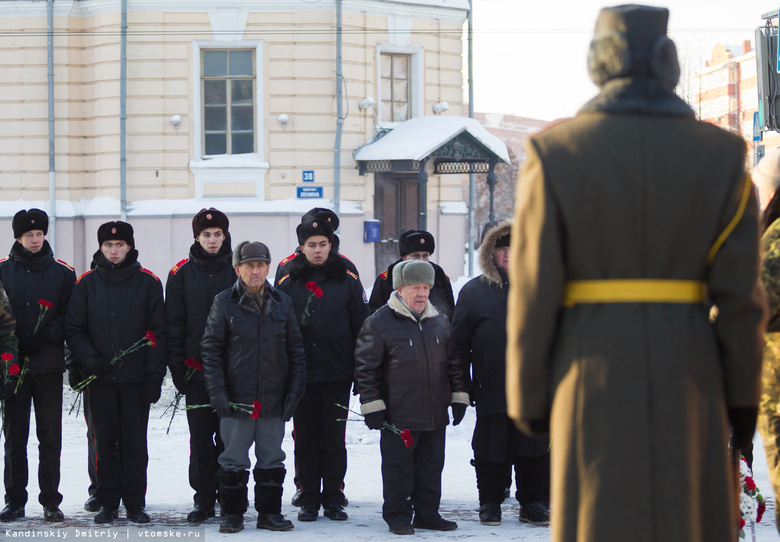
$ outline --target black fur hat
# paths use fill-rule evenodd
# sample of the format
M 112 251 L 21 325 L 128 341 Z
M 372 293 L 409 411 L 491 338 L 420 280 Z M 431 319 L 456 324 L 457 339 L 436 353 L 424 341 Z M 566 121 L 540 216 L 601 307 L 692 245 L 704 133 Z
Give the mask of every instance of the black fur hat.
M 325 236 L 331 244 L 333 241 L 333 229 L 328 221 L 320 219 L 308 219 L 299 224 L 296 229 L 299 245 L 304 245 L 307 239 L 313 236 Z
M 192 227 L 194 238 L 197 238 L 204 229 L 211 228 L 220 228 L 226 238 L 228 234 L 229 221 L 226 215 L 222 212 L 212 207 L 208 209 L 203 209 L 194 216 L 192 222 Z
M 17 239 L 27 232 L 34 230 L 42 230 L 45 236 L 48 231 L 49 218 L 46 212 L 37 208 L 33 208 L 28 210 L 21 210 L 14 215 L 12 222 L 13 236 Z
M 421 251 L 428 252 L 432 255 L 434 253 L 435 245 L 434 237 L 429 232 L 422 230 L 409 230 L 400 235 L 399 241 L 400 256 L 403 257 L 408 254 Z
M 97 231 L 98 240 L 100 247 L 105 241 L 114 240 L 124 241 L 133 248 L 135 248 L 133 227 L 128 223 L 121 221 L 113 221 L 102 224 Z
M 331 226 L 334 232 L 339 229 L 339 218 L 335 212 L 326 208 L 315 207 L 305 213 L 301 218 L 301 222 L 304 222 L 308 220 L 315 219 L 326 220 Z

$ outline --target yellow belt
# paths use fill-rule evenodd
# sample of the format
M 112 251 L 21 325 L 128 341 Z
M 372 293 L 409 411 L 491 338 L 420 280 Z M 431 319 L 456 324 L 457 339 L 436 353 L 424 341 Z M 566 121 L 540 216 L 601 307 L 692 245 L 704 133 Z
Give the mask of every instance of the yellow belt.
M 569 307 L 583 303 L 702 303 L 706 298 L 706 284 L 700 281 L 678 280 L 633 279 L 616 279 L 614 280 L 595 280 L 573 281 L 566 283 L 563 305 Z

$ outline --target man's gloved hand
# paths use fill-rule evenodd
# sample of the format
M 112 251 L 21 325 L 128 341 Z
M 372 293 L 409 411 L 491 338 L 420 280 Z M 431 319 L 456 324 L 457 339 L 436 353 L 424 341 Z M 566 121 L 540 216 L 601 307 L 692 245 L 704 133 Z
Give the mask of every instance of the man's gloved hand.
M 288 393 L 285 399 L 282 416 L 282 421 L 287 422 L 291 420 L 299 403 L 301 399 L 297 394 L 293 393 Z
M 216 412 L 219 417 L 230 417 L 232 414 L 232 409 L 229 405 L 228 397 L 224 394 L 221 394 L 211 397 L 210 403 L 212 407 Z
M 82 366 L 83 366 L 87 373 L 95 375 L 99 377 L 107 375 L 111 372 L 111 366 L 109 362 L 103 359 L 98 355 L 89 355 L 91 356 L 86 356 L 80 360 Z
M 192 380 L 186 381 L 186 370 L 182 370 L 181 368 L 172 366 L 170 369 L 171 373 L 171 377 L 174 385 L 177 390 L 180 394 L 185 395 L 191 386 Z
M 364 420 L 367 426 L 371 429 L 380 430 L 383 428 L 385 420 L 385 410 L 381 410 L 364 415 Z
M 70 387 L 75 390 L 78 384 L 84 380 L 84 377 L 81 369 L 75 362 L 70 364 L 67 368 L 68 372 L 68 382 Z
M 156 380 L 146 380 L 143 386 L 143 399 L 147 404 L 151 404 L 156 403 L 160 399 L 161 393 L 161 383 Z
M 460 424 L 464 417 L 467 409 L 467 405 L 462 403 L 452 403 L 451 407 L 453 420 L 453 425 L 456 426 Z
M 20 339 L 19 342 L 19 353 L 20 357 L 30 356 L 36 354 L 42 350 L 45 346 L 51 342 L 48 330 L 44 328 L 40 328 L 34 335 Z
M 757 407 L 737 407 L 728 409 L 728 416 L 731 426 L 731 432 L 732 436 L 731 441 L 733 448 L 743 450 L 749 448 L 752 443 L 757 423 L 757 419 L 758 411 Z

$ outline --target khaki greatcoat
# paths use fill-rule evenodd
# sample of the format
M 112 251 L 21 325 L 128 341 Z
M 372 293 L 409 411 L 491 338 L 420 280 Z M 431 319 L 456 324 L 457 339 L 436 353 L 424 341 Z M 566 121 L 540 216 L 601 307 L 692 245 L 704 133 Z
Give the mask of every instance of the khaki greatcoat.
M 757 282 L 758 246 L 757 205 L 752 194 L 741 219 L 708 266 L 708 252 L 736 212 L 745 181 L 745 144 L 741 139 L 686 115 L 616 114 L 593 109 L 532 137 L 518 187 L 512 242 L 508 332 L 508 412 L 521 428 L 550 416 L 552 451 L 552 537 L 554 541 L 708 542 L 736 540 L 736 491 L 729 460 L 727 408 L 758 406 L 764 300 Z M 560 307 L 566 281 L 634 278 L 705 280 L 711 301 L 719 307 L 719 318 L 711 324 L 708 304 L 612 303 Z

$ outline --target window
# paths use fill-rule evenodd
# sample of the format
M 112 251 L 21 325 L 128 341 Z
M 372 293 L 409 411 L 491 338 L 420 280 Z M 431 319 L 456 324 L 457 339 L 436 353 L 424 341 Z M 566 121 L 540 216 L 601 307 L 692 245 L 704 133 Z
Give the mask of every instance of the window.
M 256 148 L 256 109 L 255 105 L 256 99 L 255 49 L 203 49 L 202 54 L 201 79 L 202 83 L 203 111 L 202 147 L 205 155 L 242 154 L 254 153 Z
M 402 54 L 385 54 L 380 54 L 381 97 L 382 119 L 391 122 L 402 122 L 410 119 L 411 103 L 411 86 L 410 82 L 411 64 L 410 55 Z

